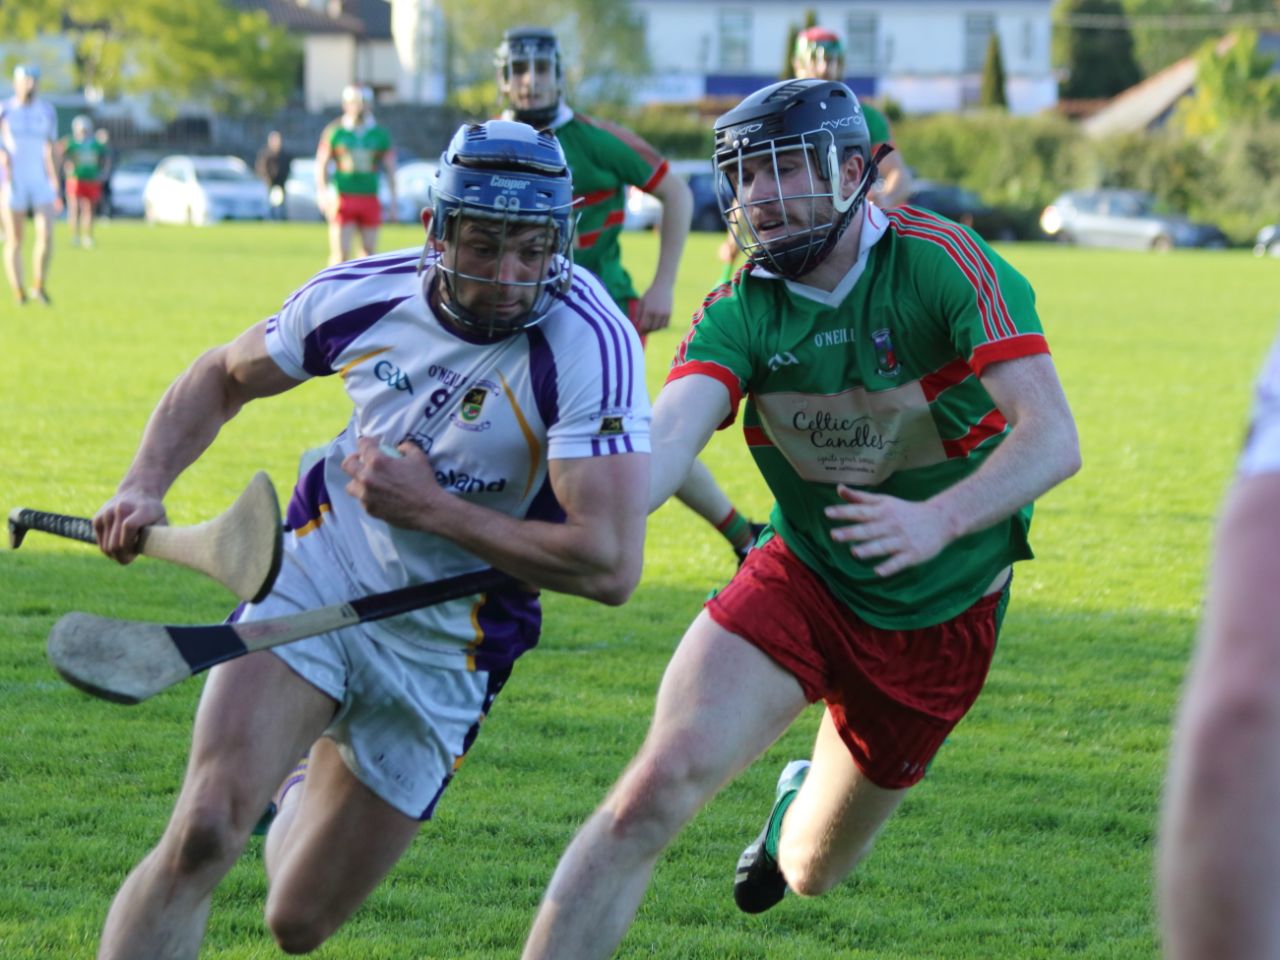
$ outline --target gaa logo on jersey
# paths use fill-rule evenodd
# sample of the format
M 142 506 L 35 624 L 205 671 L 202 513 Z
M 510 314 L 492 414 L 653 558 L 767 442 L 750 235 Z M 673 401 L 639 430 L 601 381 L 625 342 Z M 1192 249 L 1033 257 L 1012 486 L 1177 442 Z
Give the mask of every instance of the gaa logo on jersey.
M 900 372 L 900 365 L 897 360 L 889 329 L 885 328 L 875 331 L 871 335 L 877 361 L 877 373 L 885 377 L 897 377 Z

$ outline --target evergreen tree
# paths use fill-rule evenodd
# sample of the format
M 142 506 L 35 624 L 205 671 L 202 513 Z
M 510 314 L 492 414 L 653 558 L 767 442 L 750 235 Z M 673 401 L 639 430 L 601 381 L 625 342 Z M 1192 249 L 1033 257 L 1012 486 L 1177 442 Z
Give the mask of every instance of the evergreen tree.
M 1125 17 L 1125 10 L 1119 0 L 1061 0 L 1055 12 L 1054 63 L 1067 72 L 1060 88 L 1060 96 L 1066 99 L 1111 97 L 1141 80 L 1142 74 L 1135 58 L 1133 38 L 1128 26 L 1095 26 L 1084 23 L 1073 23 L 1073 18 L 1086 18 L 1091 15 Z
M 984 62 L 980 95 L 980 105 L 985 108 L 1007 109 L 1006 78 L 998 32 L 993 31 L 990 35 Z

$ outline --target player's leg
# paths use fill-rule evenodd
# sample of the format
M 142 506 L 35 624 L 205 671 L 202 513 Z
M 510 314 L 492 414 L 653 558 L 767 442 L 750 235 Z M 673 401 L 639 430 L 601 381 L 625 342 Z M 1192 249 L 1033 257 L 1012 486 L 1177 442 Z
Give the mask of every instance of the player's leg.
M 769 746 L 804 708 L 807 700 L 798 682 L 764 653 L 718 625 L 704 610 L 689 628 L 664 674 L 650 730 L 641 749 L 601 805 L 575 837 L 560 861 L 534 922 L 524 954 L 525 959 L 572 957 L 578 960 L 610 956 L 633 919 L 658 856 L 680 829 L 722 786 Z
M 350 239 L 350 233 L 351 227 L 347 224 L 342 207 L 342 198 L 340 194 L 333 198 L 328 219 L 329 256 L 328 264 L 332 266 L 349 259 Z
M 81 212 L 81 219 L 80 226 L 83 246 L 93 247 L 94 214 L 96 201 L 93 196 L 79 198 L 78 202 Z
M 8 202 L 2 202 L 10 195 L 6 189 L 0 199 L 0 213 L 4 220 L 4 264 L 6 276 L 15 297 L 20 304 L 26 301 L 22 270 L 21 255 L 25 225 L 25 220 L 22 211 L 11 208 Z
M 46 282 L 51 260 L 52 252 L 53 211 L 51 203 L 36 207 L 34 212 L 35 236 L 32 260 L 33 272 L 33 296 L 44 302 L 49 302 Z
M 781 822 L 777 861 L 790 890 L 806 897 L 824 893 L 844 879 L 871 850 L 876 834 L 905 797 L 908 789 L 885 789 L 877 786 L 855 765 L 828 712 L 824 713 L 810 765 L 800 788 Z
M 713 526 L 731 545 L 741 560 L 753 544 L 763 526 L 754 524 L 738 512 L 702 461 L 698 458 L 693 464 L 686 478 L 675 494 L 678 499 Z
M 66 202 L 67 222 L 71 246 L 78 246 L 80 241 L 80 220 L 81 216 L 80 199 L 78 195 L 75 180 L 68 180 L 66 188 Z
M 348 919 L 401 857 L 421 827 L 421 822 L 402 813 L 378 797 L 349 771 L 333 741 L 323 737 L 310 748 L 305 779 L 281 798 L 281 808 L 268 836 L 267 860 L 270 888 L 266 910 L 267 924 L 282 949 L 289 953 L 307 953 L 320 945 Z
M 212 671 L 201 698 L 186 777 L 170 821 L 158 845 L 133 870 L 114 899 L 106 921 L 98 959 L 147 957 L 196 958 L 202 938 L 212 891 L 238 858 L 260 813 L 286 773 L 331 720 L 336 703 L 300 677 L 270 652 L 259 652 L 220 665 Z
M 362 226 L 360 232 L 362 252 L 362 256 L 366 257 L 371 256 L 376 252 L 379 233 L 379 226 Z

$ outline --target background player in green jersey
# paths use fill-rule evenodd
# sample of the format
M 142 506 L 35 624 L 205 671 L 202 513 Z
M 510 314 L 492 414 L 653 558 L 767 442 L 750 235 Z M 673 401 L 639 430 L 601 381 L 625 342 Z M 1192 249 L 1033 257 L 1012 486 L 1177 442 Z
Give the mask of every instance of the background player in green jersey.
M 872 157 L 884 144 L 894 148 L 877 163 L 879 178 L 868 191 L 869 198 L 883 209 L 892 209 L 906 202 L 912 187 L 911 174 L 893 140 L 888 119 L 880 110 L 865 102 L 860 102 L 868 130 Z M 812 78 L 842 82 L 845 71 L 844 47 L 837 34 L 825 27 L 815 26 L 801 31 L 797 36 L 793 50 L 792 75 L 796 78 Z M 722 275 L 722 283 L 730 280 L 739 252 L 738 246 L 731 233 L 720 247 L 720 256 L 725 265 Z
M 730 424 L 744 395 L 746 440 L 777 501 L 770 522 L 777 535 L 757 548 L 687 630 L 662 680 L 648 737 L 626 771 L 568 848 L 551 882 L 526 946 L 525 959 L 607 957 L 634 917 L 658 855 L 718 790 L 770 746 L 811 701 L 827 704 L 811 758 L 787 764 L 765 827 L 739 859 L 733 893 L 740 909 L 755 913 L 777 904 L 788 888 L 805 897 L 826 892 L 851 872 L 983 686 L 1008 594 L 1011 564 L 1031 556 L 1027 541 L 1031 501 L 1079 469 L 1078 437 L 1024 279 L 967 228 L 912 207 L 887 213 L 861 201 L 875 176 L 865 124 L 853 93 L 840 82 L 784 80 L 750 96 L 716 123 L 716 163 L 725 177 L 722 203 L 748 262 L 734 280 L 711 293 L 681 347 L 654 410 L 651 507 L 664 501 L 716 428 Z
M 376 121 L 372 113 L 373 95 L 369 87 L 348 85 L 342 93 L 342 116 L 324 129 L 316 153 L 317 201 L 329 222 L 330 266 L 351 259 L 354 235 L 359 231 L 363 257 L 375 253 L 382 214 L 379 198 L 379 176 L 385 173 L 390 193 L 390 215 L 394 219 L 397 203 L 395 177 L 396 161 L 390 133 Z M 334 168 L 330 190 L 329 166 L 332 161 Z
M 109 175 L 106 146 L 96 138 L 92 121 L 88 116 L 80 115 L 73 118 L 71 135 L 63 140 L 60 145 L 66 188 L 68 223 L 71 234 L 71 245 L 93 246 L 93 224 L 95 208 L 102 196 L 102 186 Z
M 690 229 L 692 194 L 682 177 L 668 174 L 668 162 L 648 143 L 628 129 L 572 110 L 563 99 L 563 71 L 558 42 L 551 29 L 525 26 L 507 30 L 496 53 L 499 89 L 509 105 L 504 115 L 555 133 L 568 158 L 580 214 L 573 261 L 597 275 L 642 336 L 669 326 L 679 259 Z M 627 190 L 633 184 L 660 199 L 664 210 L 659 229 L 659 258 L 653 281 L 643 295 L 639 295 L 621 260 L 620 240 Z M 723 534 L 741 559 L 750 548 L 761 528 L 739 513 L 702 462 L 696 461 L 675 496 Z

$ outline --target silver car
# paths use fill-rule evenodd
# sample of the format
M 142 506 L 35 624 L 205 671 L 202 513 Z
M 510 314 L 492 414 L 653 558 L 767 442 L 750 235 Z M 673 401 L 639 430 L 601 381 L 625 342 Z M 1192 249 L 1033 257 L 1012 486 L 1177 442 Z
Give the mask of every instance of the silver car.
M 1039 221 L 1048 236 L 1061 242 L 1090 246 L 1164 251 L 1177 247 L 1226 248 L 1228 239 L 1221 229 L 1211 224 L 1193 222 L 1184 216 L 1163 210 L 1150 193 L 1128 189 L 1076 190 L 1063 194 L 1044 210 Z

